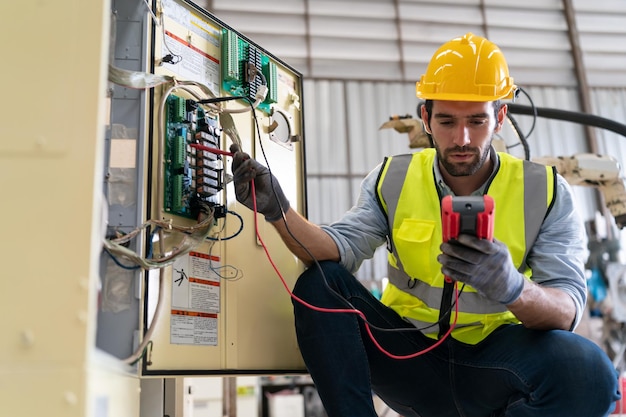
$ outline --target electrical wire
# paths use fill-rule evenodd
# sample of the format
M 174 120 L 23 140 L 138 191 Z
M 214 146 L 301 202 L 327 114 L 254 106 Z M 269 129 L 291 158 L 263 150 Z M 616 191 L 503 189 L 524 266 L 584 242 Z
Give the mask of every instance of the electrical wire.
M 519 90 L 526 96 L 530 103 L 533 116 L 532 123 L 531 127 L 524 137 L 527 138 L 531 135 L 534 130 L 538 116 L 538 110 L 533 101 L 531 97 L 523 88 L 519 87 Z
M 243 219 L 242 216 L 237 213 L 233 211 L 227 210 L 226 213 L 234 216 L 238 218 L 240 225 L 237 231 L 231 235 L 230 236 L 213 238 L 214 237 L 209 236 L 205 239 L 215 241 L 224 241 L 232 239 L 236 237 L 243 231 L 244 225 Z M 220 231 L 220 233 L 223 229 L 223 227 Z
M 165 25 L 163 19 L 163 14 L 161 10 L 160 16 L 160 20 L 156 15 L 149 4 L 147 0 L 143 0 L 151 15 L 151 17 L 155 25 L 161 27 L 162 39 L 163 44 L 169 53 L 171 57 L 171 61 L 165 61 L 165 57 L 160 61 L 165 62 L 173 65 L 177 64 L 183 60 L 182 56 L 173 52 L 168 45 L 166 41 L 166 36 Z
M 350 309 L 356 309 L 352 304 L 329 286 L 324 274 L 317 260 L 307 248 L 304 244 L 303 245 L 291 231 L 286 220 L 284 209 L 281 205 L 279 200 L 275 193 L 274 194 L 275 200 L 280 208 L 283 220 L 287 231 L 292 239 L 299 244 L 316 265 L 316 266 L 320 271 L 323 278 L 322 282 L 331 293 L 339 300 L 345 303 Z M 374 328 L 380 331 L 395 332 L 401 332 L 422 331 L 440 324 L 441 319 L 431 325 L 419 328 L 406 328 L 402 329 L 392 328 L 382 328 L 370 323 L 369 322 L 370 327 Z M 260 149 L 270 174 L 271 189 L 274 190 L 273 177 L 270 165 L 262 142 L 259 142 Z M 254 116 L 255 125 L 258 137 L 261 137 L 260 127 L 255 114 Z M 462 293 L 465 287 L 465 283 L 464 282 L 459 291 L 458 296 Z M 450 308 L 456 307 L 456 301 L 451 304 Z M 447 310 L 446 315 L 451 311 L 452 310 Z
M 125 265 L 120 262 L 111 252 L 107 251 L 104 251 L 107 253 L 117 266 L 123 269 L 128 270 L 134 270 L 142 268 L 138 265 Z
M 214 225 L 214 213 L 212 208 L 209 208 L 209 215 L 203 220 L 193 226 L 187 227 L 179 226 L 167 221 L 153 220 L 148 220 L 139 227 L 127 234 L 115 239 L 104 239 L 104 249 L 114 255 L 120 256 L 138 265 L 147 270 L 151 269 L 162 268 L 171 264 L 179 257 L 193 250 L 203 242 L 211 231 Z M 159 240 L 161 244 L 165 239 L 164 233 L 176 233 L 183 238 L 176 243 L 174 250 L 166 254 L 164 250 L 160 252 L 161 256 L 157 258 L 151 257 L 143 257 L 128 248 L 124 245 L 147 229 L 150 226 L 156 226 L 160 227 L 159 232 L 160 238 Z
M 114 239 L 104 239 L 103 247 L 118 265 L 125 268 L 133 268 L 120 264 L 114 255 L 119 255 L 134 262 L 140 267 L 147 269 L 159 268 L 159 293 L 152 322 L 143 336 L 142 341 L 136 350 L 122 362 L 132 365 L 136 363 L 151 350 L 152 343 L 151 339 L 164 304 L 165 267 L 172 264 L 178 256 L 184 255 L 192 250 L 207 238 L 213 227 L 214 215 L 213 209 L 209 207 L 209 214 L 206 219 L 190 227 L 182 227 L 174 225 L 170 222 L 158 220 L 149 220 L 131 232 L 121 237 Z M 225 109 L 213 103 L 238 99 L 242 97 L 229 97 L 219 100 L 207 86 L 194 81 L 180 81 L 168 76 L 157 76 L 153 74 L 133 72 L 120 69 L 109 65 L 109 81 L 133 88 L 153 88 L 160 85 L 169 84 L 159 103 L 157 119 L 158 127 L 158 145 L 159 165 L 157 185 L 157 203 L 162 211 L 163 204 L 162 180 L 163 176 L 163 156 L 165 135 L 164 128 L 164 117 L 166 100 L 173 91 L 180 89 L 184 90 L 198 101 L 208 100 L 190 87 L 195 87 L 214 100 L 207 102 L 209 110 L 217 114 L 232 113 L 241 113 L 254 110 L 265 99 L 267 92 L 267 86 L 258 90 L 254 101 L 249 108 L 245 106 L 241 109 Z M 159 233 L 160 254 L 165 255 L 164 230 L 184 232 L 183 243 L 168 255 L 155 259 L 143 258 L 136 253 L 128 249 L 123 245 L 152 225 L 156 226 L 155 230 Z M 241 145 L 238 134 L 232 125 L 229 134 L 234 143 Z M 240 219 L 242 225 L 234 235 L 221 240 L 231 239 L 239 234 L 243 227 L 243 220 L 238 214 L 228 211 Z M 240 279 L 243 275 L 237 272 L 235 277 L 225 278 L 232 280 Z M 165 33 L 163 28 L 163 41 L 168 51 L 174 55 L 165 42 Z
M 285 289 L 293 299 L 310 308 L 322 312 L 343 313 L 356 314 L 363 320 L 368 334 L 372 341 L 379 350 L 388 356 L 395 359 L 406 359 L 413 358 L 428 352 L 436 348 L 450 335 L 456 324 L 458 316 L 458 304 L 459 290 L 455 282 L 455 299 L 454 303 L 455 311 L 454 319 L 448 331 L 437 341 L 432 345 L 424 350 L 407 355 L 396 355 L 385 350 L 376 339 L 372 332 L 372 328 L 385 331 L 396 331 L 419 330 L 417 329 L 384 329 L 371 325 L 364 314 L 356 308 L 338 309 L 328 309 L 315 306 L 299 298 L 292 293 L 277 267 L 272 259 L 259 231 L 257 215 L 254 219 L 256 236 L 261 243 L 267 257 L 280 279 Z M 134 364 L 146 354 L 148 347 L 151 343 L 151 339 L 164 303 L 164 284 L 165 280 L 164 265 L 161 265 L 159 276 L 159 294 L 152 322 L 143 337 L 142 342 L 132 355 L 123 360 L 127 364 Z M 178 88 L 183 89 L 200 100 L 196 93 L 185 85 L 172 85 L 163 96 L 159 108 L 159 120 L 163 121 L 165 101 L 171 92 Z M 159 243 L 161 247 L 161 253 L 164 253 L 164 243 L 163 228 L 175 227 L 169 223 L 151 220 L 146 224 L 155 224 L 159 229 Z M 139 233 L 143 226 L 123 237 L 119 242 L 106 241 L 105 246 L 115 244 L 115 250 L 126 250 L 121 244 Z M 258 137 L 261 138 L 259 124 L 254 111 L 259 102 L 258 96 L 254 103 L 245 98 L 250 104 L 250 110 L 254 116 Z M 256 201 L 253 180 L 251 183 L 255 215 L 256 213 Z M 243 226 L 243 220 L 239 230 L 229 239 L 234 237 L 240 233 Z M 159 191 L 158 200 L 162 208 L 162 196 Z M 159 123 L 159 133 L 162 133 L 163 123 Z M 209 228 L 202 239 L 206 239 L 211 229 Z M 262 152 L 267 162 L 267 157 L 261 143 Z M 281 206 L 282 218 L 286 217 Z M 213 221 L 213 210 L 209 219 Z M 304 245 L 293 237 L 305 249 Z M 162 152 L 159 152 L 159 157 L 162 158 Z M 238 99 L 241 97 L 233 97 L 232 99 Z M 324 278 L 325 285 L 329 285 Z M 238 214 L 232 213 L 241 219 Z M 239 278 L 231 278 L 232 281 Z M 341 297 L 345 302 L 350 303 Z M 164 135 L 159 137 L 164 139 Z M 319 263 L 315 260 L 318 267 Z M 116 253 L 108 248 L 111 252 Z
M 233 265 L 228 264 L 226 265 L 222 265 L 217 268 L 213 266 L 212 254 L 213 246 L 219 241 L 214 241 L 209 247 L 208 255 L 209 255 L 208 262 L 209 260 L 209 269 L 215 273 L 219 278 L 229 281 L 237 281 L 241 279 L 244 275 L 241 269 L 237 268 Z M 230 277 L 221 271 L 235 271 Z
M 212 228 L 214 217 L 214 210 L 210 208 L 210 215 L 205 220 L 192 227 L 182 228 L 163 221 L 150 220 L 134 231 L 124 236 L 118 241 L 105 240 L 105 248 L 109 251 L 114 253 L 117 251 L 125 252 L 126 248 L 121 245 L 138 234 L 149 225 L 156 225 L 159 236 L 160 253 L 165 253 L 163 229 L 181 229 L 186 232 L 190 231 L 195 231 L 206 224 L 210 224 L 205 233 L 203 233 L 201 241 L 206 240 Z M 159 278 L 159 293 L 152 322 L 143 336 L 142 341 L 134 353 L 127 358 L 122 361 L 131 365 L 136 363 L 145 355 L 150 344 L 159 317 L 163 308 L 165 295 L 165 266 L 174 262 L 174 258 L 183 254 L 183 249 L 180 249 L 168 257 L 167 264 L 163 262 L 160 263 Z M 159 108 L 159 122 L 164 122 L 163 118 L 165 102 L 171 91 L 173 91 L 177 88 L 183 89 L 199 100 L 203 99 L 197 96 L 196 92 L 186 87 L 193 85 L 199 86 L 206 91 L 211 91 L 200 83 L 190 82 L 182 85 L 172 85 L 162 97 Z M 243 275 L 234 267 L 227 265 L 222 268 L 232 267 L 237 271 L 234 277 L 224 278 L 232 281 L 240 279 Z M 232 238 L 239 234 L 243 227 L 243 219 L 236 213 L 227 211 L 240 219 L 241 225 L 238 231 L 228 239 Z M 162 128 L 163 123 L 159 123 L 159 134 L 163 133 Z M 211 267 L 219 276 L 223 278 L 224 274 L 219 274 L 216 268 Z M 162 196 L 160 192 L 158 199 L 162 208 Z M 194 248 L 184 247 L 185 254 Z M 159 148 L 159 152 L 160 160 L 162 157 L 162 148 Z M 136 254 L 132 254 L 131 259 L 138 256 Z M 159 185 L 159 191 L 161 190 L 160 183 Z M 110 250 L 112 246 L 114 250 Z M 140 258 L 136 260 L 139 262 Z
M 264 101 L 266 97 L 268 92 L 267 81 L 261 70 L 254 65 L 254 74 L 252 79 L 258 76 L 261 78 L 262 86 L 258 87 L 255 93 L 254 101 L 249 108 L 245 106 L 239 109 L 231 109 L 227 111 L 230 113 L 243 113 L 252 110 L 256 109 L 260 103 Z M 247 100 L 246 101 L 250 102 L 249 97 L 240 96 L 236 98 Z
M 251 106 L 252 109 L 256 109 L 260 103 L 264 101 L 266 97 L 268 90 L 267 86 L 263 85 L 257 89 L 257 91 L 255 96 L 255 100 Z M 227 113 L 244 113 L 250 111 L 249 107 L 244 106 L 238 109 L 229 109 Z M 246 100 L 250 100 L 246 97 L 245 98 Z
M 143 89 L 152 88 L 163 84 L 174 83 L 174 77 L 166 75 L 160 75 L 136 71 L 132 71 L 120 68 L 110 64 L 108 66 L 108 81 L 121 86 L 134 89 Z
M 507 118 L 518 138 L 519 142 L 515 145 L 507 146 L 507 149 L 510 149 L 521 144 L 523 146 L 525 158 L 526 160 L 530 160 L 530 149 L 525 137 L 521 131 L 520 127 L 515 118 L 511 115 L 507 113 Z
M 163 185 L 161 181 L 164 177 L 165 163 L 164 159 L 165 143 L 165 108 L 167 100 L 170 94 L 179 89 L 187 92 L 201 105 L 208 108 L 208 111 L 219 114 L 226 113 L 242 113 L 250 111 L 253 113 L 260 103 L 265 99 L 267 92 L 267 87 L 263 85 L 264 89 L 259 88 L 255 97 L 255 101 L 249 106 L 244 106 L 239 109 L 227 109 L 220 106 L 220 102 L 242 99 L 250 102 L 249 98 L 241 96 L 218 97 L 204 84 L 193 81 L 185 81 L 181 82 L 175 80 L 174 84 L 170 86 L 162 93 L 158 108 L 157 119 L 157 150 L 158 154 L 157 171 L 157 203 L 160 208 L 164 207 Z M 230 124 L 227 133 L 233 142 L 241 146 L 241 142 L 234 126 Z M 208 97 L 203 97 L 191 87 L 199 88 Z M 210 150 L 214 152 L 224 153 L 226 151 L 216 150 Z M 195 144 L 190 145 L 196 147 L 202 146 Z M 223 117 L 220 116 L 220 123 Z M 230 119 L 225 118 L 226 121 Z
M 535 105 L 530 95 L 523 88 L 519 87 L 519 91 L 521 91 L 528 99 L 531 105 L 531 111 L 533 116 L 532 120 L 532 124 L 528 132 L 529 133 L 524 134 L 521 129 L 515 118 L 512 116 L 511 112 L 508 112 L 506 117 L 516 134 L 518 138 L 519 142 L 513 145 L 507 146 L 507 150 L 509 150 L 520 145 L 524 148 L 524 157 L 526 160 L 530 160 L 530 148 L 528 143 L 527 138 L 531 135 L 535 128 L 538 115 L 538 110 Z M 509 107 L 511 106 L 509 103 Z
M 177 258 L 189 252 L 202 243 L 212 229 L 213 225 L 213 209 L 210 207 L 210 214 L 206 219 L 191 227 L 180 227 L 164 221 L 157 221 L 151 220 L 147 222 L 139 228 L 119 239 L 115 244 L 122 248 L 121 243 L 125 243 L 130 239 L 138 234 L 149 225 L 155 225 L 157 226 L 151 234 L 150 244 L 152 244 L 154 234 L 159 233 L 159 251 L 162 255 L 166 252 L 165 247 L 165 233 L 171 229 L 187 232 L 195 233 L 201 231 L 194 240 L 193 245 L 183 244 L 178 248 L 165 257 L 154 260 L 145 260 L 133 253 L 130 258 L 146 269 L 153 265 L 157 265 L 159 269 L 159 293 L 152 322 L 143 337 L 141 343 L 134 352 L 122 362 L 133 365 L 146 354 L 146 349 L 151 342 L 152 336 L 161 313 L 164 303 L 165 289 L 165 267 L 172 264 Z M 113 241 L 108 241 L 110 245 Z M 112 249 L 105 247 L 109 251 Z
M 143 358 L 147 358 L 147 365 L 151 365 L 151 356 L 153 344 L 154 343 L 150 340 L 142 351 L 140 356 L 133 362 L 129 365 L 133 365 Z
M 254 222 L 256 235 L 270 263 L 281 281 L 283 286 L 292 299 L 313 310 L 321 312 L 334 313 L 342 313 L 355 314 L 362 319 L 368 335 L 376 347 L 384 354 L 393 359 L 411 359 L 426 353 L 434 349 L 443 343 L 450 335 L 455 328 L 458 318 L 458 299 L 460 292 L 458 288 L 458 282 L 455 281 L 454 290 L 455 297 L 452 306 L 454 306 L 454 319 L 446 333 L 432 345 L 420 351 L 406 355 L 396 355 L 383 348 L 376 339 L 372 332 L 372 328 L 380 331 L 397 332 L 420 331 L 438 324 L 437 322 L 422 329 L 416 328 L 381 328 L 370 323 L 364 313 L 357 309 L 347 300 L 330 287 L 327 281 L 323 271 L 317 260 L 306 247 L 303 243 L 298 240 L 288 227 L 288 223 L 286 219 L 284 209 L 275 193 L 274 194 L 276 201 L 280 208 L 283 220 L 287 231 L 293 240 L 299 244 L 313 261 L 320 272 L 322 276 L 322 280 L 327 289 L 336 297 L 348 306 L 348 308 L 326 308 L 315 306 L 296 296 L 290 289 L 282 275 L 273 261 L 266 246 L 261 237 L 258 226 L 258 220 L 256 204 L 256 193 L 253 179 L 251 182 L 251 193 L 253 200 Z M 273 177 L 268 159 L 261 141 L 259 141 L 260 148 L 268 169 L 270 181 L 273 182 Z M 259 123 L 255 113 L 253 112 L 254 119 L 258 137 L 261 138 Z M 272 183 L 270 189 L 275 189 Z
M 159 293 L 154 314 L 153 315 L 153 319 L 149 327 L 144 335 L 140 344 L 133 354 L 123 360 L 124 363 L 131 364 L 135 363 L 143 356 L 144 352 L 151 340 L 159 317 L 164 304 L 165 294 L 165 275 L 164 268 L 161 268 L 159 272 Z
M 161 62 L 168 63 L 172 65 L 175 65 L 179 63 L 183 60 L 182 56 L 173 52 L 166 41 L 167 35 L 165 29 L 165 25 L 161 22 L 161 28 L 163 43 L 165 47 L 169 53 L 169 56 L 167 55 L 161 59 Z M 170 58 L 167 61 L 166 58 Z
M 161 24 L 158 19 L 147 0 L 143 0 L 144 3 L 150 13 L 152 19 L 156 25 L 160 25 Z
M 456 326 L 458 315 L 458 299 L 459 293 L 458 288 L 458 284 L 455 280 L 455 315 L 450 327 L 444 335 L 432 345 L 424 349 L 414 353 L 405 355 L 396 355 L 386 350 L 377 340 L 372 332 L 372 328 L 378 328 L 370 325 L 364 313 L 355 308 L 326 308 L 313 305 L 293 294 L 273 260 L 259 232 L 257 211 L 255 193 L 254 180 L 251 180 L 251 185 L 253 200 L 255 233 L 270 263 L 280 279 L 283 286 L 289 294 L 291 298 L 304 306 L 315 311 L 327 313 L 342 313 L 355 314 L 363 320 L 364 325 L 369 337 L 379 351 L 393 359 L 403 360 L 417 357 L 431 351 L 443 343 L 448 337 Z M 396 330 L 407 330 L 405 329 L 393 329 Z

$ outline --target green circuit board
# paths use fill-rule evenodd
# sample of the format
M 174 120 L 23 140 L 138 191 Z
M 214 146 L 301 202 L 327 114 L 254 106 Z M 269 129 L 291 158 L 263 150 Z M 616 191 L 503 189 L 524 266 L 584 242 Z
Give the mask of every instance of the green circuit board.
M 268 91 L 265 100 L 259 104 L 258 109 L 269 114 L 271 105 L 277 102 L 278 81 L 276 64 L 263 51 L 252 45 L 233 31 L 226 29 L 222 29 L 222 89 L 230 95 L 246 97 L 253 102 L 258 89 L 264 84 L 268 87 Z M 252 67 L 262 73 L 256 76 Z
M 164 158 L 164 211 L 173 214 L 192 219 L 196 219 L 203 204 L 213 206 L 219 203 L 219 192 L 223 187 L 223 163 L 220 155 L 209 151 L 196 149 L 193 144 L 219 149 L 221 145 L 221 131 L 217 118 L 209 117 L 195 101 L 171 94 L 166 101 L 165 141 Z

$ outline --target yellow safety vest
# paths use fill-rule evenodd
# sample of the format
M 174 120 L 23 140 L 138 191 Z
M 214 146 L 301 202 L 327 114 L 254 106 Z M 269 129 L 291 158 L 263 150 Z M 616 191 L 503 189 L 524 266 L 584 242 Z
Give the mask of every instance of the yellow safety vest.
M 444 278 L 437 259 L 442 241 L 441 208 L 433 170 L 435 159 L 435 150 L 430 148 L 416 153 L 386 158 L 377 181 L 377 195 L 380 204 L 387 216 L 390 228 L 389 251 L 389 282 L 382 296 L 382 302 L 413 323 L 431 338 L 436 338 L 439 330 L 438 321 Z M 494 237 L 508 246 L 515 266 L 529 278 L 531 272 L 525 261 L 543 222 L 553 203 L 555 195 L 556 172 L 554 168 L 519 159 L 504 153 L 498 153 L 500 164 L 497 172 L 485 189 L 485 193 L 495 200 Z M 451 335 L 456 339 L 469 344 L 476 344 L 501 325 L 507 323 L 519 323 L 515 316 L 502 304 L 488 300 L 466 285 L 459 298 L 457 323 Z M 452 311 L 450 322 L 454 320 L 456 312 Z

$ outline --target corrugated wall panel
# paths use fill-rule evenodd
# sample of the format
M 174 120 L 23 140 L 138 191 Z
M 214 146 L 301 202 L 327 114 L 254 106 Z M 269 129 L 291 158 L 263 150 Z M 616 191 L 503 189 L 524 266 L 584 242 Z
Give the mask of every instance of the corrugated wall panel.
M 400 1 L 399 14 L 402 19 L 415 22 L 427 22 L 457 27 L 467 24 L 467 22 L 482 22 L 481 10 L 478 6 L 479 2 L 474 1 L 463 4 L 451 5 L 450 2 L 404 2 Z
M 308 172 L 313 175 L 324 174 L 344 175 L 348 174 L 346 143 L 347 145 L 347 133 L 345 115 L 343 83 L 338 81 L 322 81 L 314 83 L 305 82 L 304 89 L 305 133 L 307 165 Z
M 489 7 L 496 7 L 514 9 L 518 10 L 521 9 L 548 10 L 561 10 L 563 6 L 562 0 L 527 0 L 523 1 L 513 0 L 484 0 L 484 4 Z M 509 21 L 505 19 L 499 23 L 505 25 Z
M 338 219 L 337 213 L 343 213 L 351 207 L 354 201 L 351 197 L 351 186 L 350 181 L 346 181 L 345 177 L 329 177 L 307 176 L 307 193 L 308 209 L 309 213 L 308 218 L 313 222 L 317 224 L 329 224 Z
M 332 39 L 336 37 L 348 39 L 357 39 L 365 41 L 392 40 L 396 42 L 396 28 L 393 14 L 386 19 L 382 19 L 380 15 L 375 18 L 349 18 L 340 14 L 336 14 L 329 16 L 311 16 L 310 21 L 310 30 L 312 36 L 326 37 Z M 331 48 L 336 51 L 338 48 Z
M 212 11 L 252 39 L 300 70 L 305 77 L 326 79 L 412 81 L 423 72 L 436 47 L 447 40 L 468 32 L 488 36 L 505 49 L 512 70 L 516 70 L 518 81 L 534 85 L 573 86 L 575 82 L 566 22 L 561 0 L 536 1 L 482 1 L 478 0 L 450 1 L 383 0 L 373 1 L 339 0 L 334 1 L 308 0 L 293 1 L 279 0 L 267 5 L 252 1 L 234 2 L 226 0 L 213 0 Z
M 456 0 L 437 1 L 415 0 L 277 0 L 267 3 L 248 0 L 198 0 L 198 4 L 209 4 L 212 12 L 301 71 L 308 78 L 359 80 L 413 81 L 423 72 L 436 47 L 453 37 L 469 32 L 487 36 L 503 48 L 517 81 L 529 85 L 573 87 L 577 85 L 563 0 Z M 626 2 L 619 0 L 573 0 L 573 7 L 587 77 L 590 87 L 626 87 L 626 77 L 621 76 L 626 52 Z
M 599 116 L 625 124 L 626 124 L 626 89 L 595 89 L 592 95 L 595 113 Z M 606 130 L 597 129 L 598 144 L 599 152 L 613 156 L 620 162 L 623 171 L 626 164 L 626 137 L 610 131 Z
M 576 10 L 583 12 L 592 12 L 608 14 L 619 13 L 626 13 L 626 3 L 622 0 L 573 0 Z
M 626 86 L 626 77 L 624 77 L 624 70 L 626 63 L 626 2 L 619 2 L 603 0 L 596 2 L 592 6 L 587 2 L 575 1 L 576 15 L 576 22 L 580 35 L 580 41 L 584 64 L 587 74 L 588 81 L 591 86 L 605 87 Z

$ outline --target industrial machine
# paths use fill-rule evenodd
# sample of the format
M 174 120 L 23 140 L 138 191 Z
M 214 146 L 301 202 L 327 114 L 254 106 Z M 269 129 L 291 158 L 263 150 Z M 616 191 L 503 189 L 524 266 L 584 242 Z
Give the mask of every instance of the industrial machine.
M 611 156 L 583 153 L 565 157 L 545 157 L 533 158 L 534 161 L 548 165 L 556 166 L 557 171 L 572 185 L 596 187 L 601 193 L 606 206 L 613 217 L 617 226 L 621 229 L 626 225 L 626 190 L 622 173 L 618 161 Z
M 153 7 L 144 2 L 114 1 L 114 57 L 108 69 L 111 88 L 111 119 L 107 135 L 107 162 L 104 174 L 108 216 L 101 266 L 102 285 L 97 338 L 98 347 L 128 364 L 138 366 L 140 376 L 159 376 L 286 373 L 305 372 L 293 329 L 290 297 L 287 291 L 304 266 L 288 252 L 271 226 L 256 221 L 254 213 L 236 202 L 231 180 L 229 145 L 236 144 L 271 169 L 295 209 L 306 214 L 301 79 L 298 72 L 249 39 L 192 2 L 181 0 L 158 0 Z M 149 16 L 149 20 L 140 22 L 137 16 Z

